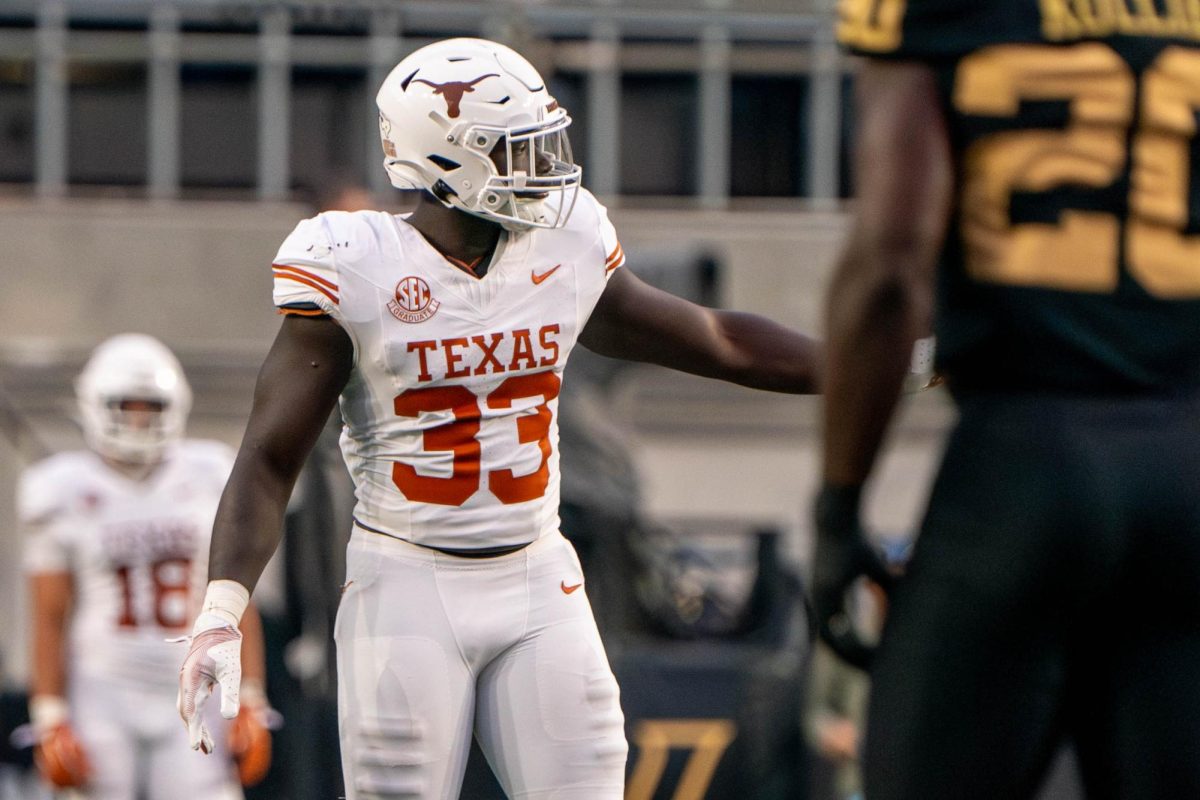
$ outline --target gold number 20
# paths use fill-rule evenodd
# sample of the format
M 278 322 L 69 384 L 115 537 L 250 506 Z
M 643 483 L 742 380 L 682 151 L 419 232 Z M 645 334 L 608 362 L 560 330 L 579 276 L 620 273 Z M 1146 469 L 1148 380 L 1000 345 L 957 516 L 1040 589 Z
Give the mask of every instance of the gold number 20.
M 1189 215 L 1190 145 L 1197 132 L 1196 113 L 1200 108 L 1200 52 L 1179 47 L 1167 48 L 1142 77 L 1140 114 L 1136 114 L 1137 80 L 1125 60 L 1103 43 L 1086 43 L 1067 48 L 1010 44 L 984 49 L 963 59 L 957 73 L 952 102 L 960 112 L 982 117 L 1012 118 L 1026 101 L 1066 101 L 1071 119 L 1065 129 L 1026 129 L 988 134 L 969 147 L 965 155 L 961 205 L 967 271 L 979 281 L 1084 292 L 1110 292 L 1117 288 L 1121 250 L 1131 273 L 1150 294 L 1165 298 L 1200 298 L 1200 235 L 1184 235 Z M 1054 223 L 1032 222 L 1011 224 L 1009 210 L 1013 192 L 1038 193 L 1069 186 L 1100 190 L 1110 186 L 1122 175 L 1131 153 L 1127 143 L 1136 116 L 1137 128 L 1133 137 L 1129 218 L 1122 243 L 1122 221 L 1112 213 L 1065 208 Z

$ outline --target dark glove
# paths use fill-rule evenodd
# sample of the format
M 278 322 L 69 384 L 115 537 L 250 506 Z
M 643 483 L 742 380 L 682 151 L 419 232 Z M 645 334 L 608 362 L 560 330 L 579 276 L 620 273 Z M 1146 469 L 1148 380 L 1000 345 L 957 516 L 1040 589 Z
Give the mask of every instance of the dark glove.
M 817 536 L 811 594 L 820 637 L 846 662 L 864 670 L 869 668 L 875 648 L 863 640 L 854 626 L 851 615 L 846 608 L 846 595 L 858 578 L 864 576 L 879 584 L 886 593 L 895 581 L 880 557 L 866 540 L 859 518 L 859 505 L 862 487 L 825 485 L 817 496 L 814 509 Z

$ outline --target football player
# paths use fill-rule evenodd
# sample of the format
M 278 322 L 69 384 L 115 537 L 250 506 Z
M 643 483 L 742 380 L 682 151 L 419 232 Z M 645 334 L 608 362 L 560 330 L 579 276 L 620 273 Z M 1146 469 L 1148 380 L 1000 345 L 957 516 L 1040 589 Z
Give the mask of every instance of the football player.
M 843 43 L 866 58 L 857 77 L 857 216 L 830 296 L 823 489 L 815 506 L 819 533 L 813 597 L 826 639 L 860 664 L 873 659 L 865 754 L 865 796 L 874 800 L 1032 797 L 1063 735 L 1074 738 L 1089 798 L 1200 798 L 1200 485 L 1200 19 L 1196 4 L 985 0 L 844 0 L 839 31 Z M 878 653 L 864 647 L 843 609 L 845 590 L 861 573 L 890 582 L 858 524 L 860 497 L 893 412 L 902 376 L 893 362 L 929 324 L 936 317 L 938 368 L 960 410 L 911 563 L 896 588 Z
M 345 586 L 336 627 L 343 768 L 348 798 L 457 798 L 473 732 L 509 797 L 603 800 L 622 798 L 627 748 L 616 684 L 594 623 L 577 557 L 558 530 L 557 400 L 567 359 L 577 342 L 597 352 L 783 392 L 812 392 L 817 383 L 817 349 L 810 339 L 757 316 L 702 308 L 645 285 L 631 273 L 605 209 L 582 186 L 566 133 L 571 120 L 524 57 L 501 45 L 476 39 L 453 39 L 423 47 L 399 63 L 377 94 L 384 163 L 395 187 L 424 192 L 411 215 L 330 212 L 302 222 L 282 245 L 274 264 L 274 301 L 285 319 L 259 376 L 251 419 L 215 523 L 207 595 L 180 678 L 181 709 L 197 747 L 209 747 L 197 709 L 215 679 L 230 698 L 237 687 L 237 622 L 262 568 L 277 546 L 284 508 L 297 472 L 338 396 L 345 425 L 341 447 L 358 489 Z
M 176 800 L 181 797 L 223 800 L 242 797 L 237 772 L 252 783 L 262 777 L 269 762 L 270 737 L 263 725 L 262 648 L 255 612 L 245 615 L 246 675 L 241 697 L 243 711 L 225 739 L 238 760 L 196 758 L 185 732 L 169 722 L 175 699 L 173 672 L 180 656 L 179 646 L 165 640 L 185 633 L 202 595 L 209 534 L 220 492 L 232 466 L 232 453 L 221 443 L 182 439 L 192 394 L 177 359 L 164 345 L 149 336 L 124 333 L 98 345 L 76 383 L 78 411 L 88 450 L 60 453 L 28 468 L 21 477 L 18 495 L 19 514 L 27 539 L 26 568 L 32 595 L 30 716 L 37 739 L 35 759 L 43 778 L 54 787 L 79 789 L 78 796 L 100 800 Z

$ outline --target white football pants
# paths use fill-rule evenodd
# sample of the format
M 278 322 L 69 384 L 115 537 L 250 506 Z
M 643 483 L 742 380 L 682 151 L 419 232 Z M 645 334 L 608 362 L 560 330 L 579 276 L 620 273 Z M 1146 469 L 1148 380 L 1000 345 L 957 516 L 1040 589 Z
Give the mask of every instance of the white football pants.
M 210 698 L 203 711 L 216 745 L 216 752 L 207 756 L 191 749 L 186 728 L 178 714 L 174 688 L 149 687 L 137 682 L 117 681 L 96 676 L 72 675 L 70 682 L 71 723 L 89 759 L 93 773 L 88 787 L 74 795 L 89 800 L 180 800 L 184 798 L 210 800 L 242 800 L 243 794 L 224 744 L 224 733 L 228 723 L 219 716 L 219 695 Z
M 347 581 L 334 629 L 338 655 L 340 736 L 347 800 L 457 800 L 473 732 L 507 795 L 514 800 L 621 800 L 627 751 L 617 685 L 610 668 L 582 585 L 583 575 L 573 548 L 560 534 L 544 537 L 518 552 L 493 558 L 461 558 L 355 528 L 348 547 Z

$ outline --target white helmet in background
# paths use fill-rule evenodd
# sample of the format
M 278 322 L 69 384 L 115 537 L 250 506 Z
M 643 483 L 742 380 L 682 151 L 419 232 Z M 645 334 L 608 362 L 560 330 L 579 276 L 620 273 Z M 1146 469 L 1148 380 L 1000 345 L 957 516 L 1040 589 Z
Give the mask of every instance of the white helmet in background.
M 423 47 L 402 60 L 384 81 L 377 96 L 385 168 L 397 189 L 425 189 L 446 205 L 499 223 L 510 230 L 562 227 L 570 215 L 580 186 L 581 168 L 574 163 L 566 131 L 572 119 L 547 91 L 544 80 L 525 58 L 504 45 L 480 39 L 454 38 Z M 489 155 L 499 143 L 503 147 L 500 171 Z
M 159 460 L 167 446 L 182 437 L 192 400 L 192 393 L 178 360 L 164 344 L 149 335 L 130 333 L 115 336 L 101 343 L 93 352 L 75 384 L 78 407 L 85 440 L 92 449 L 103 456 L 126 463 L 147 464 Z M 158 413 L 134 412 L 122 407 L 130 401 L 148 403 L 160 409 Z

